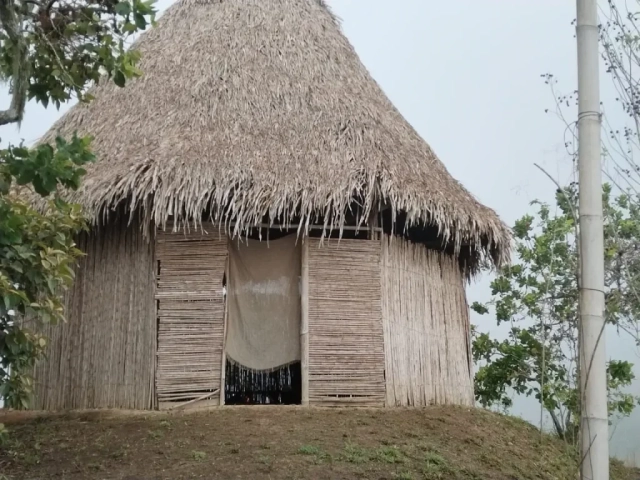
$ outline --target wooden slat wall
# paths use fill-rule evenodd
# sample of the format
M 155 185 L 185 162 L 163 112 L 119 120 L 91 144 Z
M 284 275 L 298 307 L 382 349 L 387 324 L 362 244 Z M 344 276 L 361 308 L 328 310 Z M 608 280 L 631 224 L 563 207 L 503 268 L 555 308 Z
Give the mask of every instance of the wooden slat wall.
M 474 405 L 470 348 L 470 330 L 469 315 L 464 286 L 464 278 L 454 257 L 396 238 L 390 239 L 386 236 L 383 240 L 382 296 L 385 343 L 387 406 L 424 406 L 432 404 Z
M 158 303 L 158 343 L 156 385 L 157 396 L 160 408 L 166 407 L 168 402 L 174 400 L 187 401 L 219 389 L 221 385 L 221 361 L 223 348 L 224 318 L 223 278 L 226 268 L 228 252 L 226 238 L 210 227 L 209 231 L 216 233 L 205 234 L 199 231 L 190 233 L 179 232 L 173 233 L 158 231 L 156 252 L 159 268 L 156 296 Z M 209 403 L 219 404 L 220 394 L 212 395 Z
M 33 408 L 52 410 L 103 408 L 150 409 L 153 405 L 153 393 L 156 335 L 155 300 L 155 269 L 153 240 L 148 241 L 143 238 L 139 223 L 135 220 L 130 226 L 126 217 L 79 237 L 78 246 L 86 255 L 79 261 L 74 284 L 65 296 L 67 323 L 45 327 L 44 333 L 49 339 L 47 359 L 38 363 L 35 372 L 35 392 Z
M 309 274 L 309 399 L 310 405 L 325 406 L 351 405 L 356 406 L 383 406 L 385 400 L 384 355 L 381 300 L 380 259 L 381 252 L 380 241 L 353 240 L 326 241 L 322 244 L 316 239 L 309 239 L 310 243 L 308 248 Z

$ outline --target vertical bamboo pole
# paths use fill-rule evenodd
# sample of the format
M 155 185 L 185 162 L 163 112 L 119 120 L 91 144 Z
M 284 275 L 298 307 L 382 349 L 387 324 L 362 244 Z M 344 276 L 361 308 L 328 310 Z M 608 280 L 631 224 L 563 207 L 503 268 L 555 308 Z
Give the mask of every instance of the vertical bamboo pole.
M 157 230 L 154 229 L 154 235 L 152 247 L 153 251 L 152 256 L 152 266 L 153 264 L 152 280 L 153 284 L 152 291 L 154 306 L 154 315 L 152 355 L 152 369 L 150 390 L 151 394 L 151 410 L 158 410 L 158 400 L 156 388 L 156 383 L 158 371 L 158 346 L 159 324 L 159 301 L 156 297 L 158 282 L 161 271 L 161 266 L 160 261 L 157 256 L 158 243 L 157 240 Z
M 381 292 L 382 312 L 384 339 L 385 371 L 385 407 L 391 407 L 395 406 L 395 401 L 393 393 L 393 370 L 392 366 L 393 356 L 393 347 L 391 337 L 391 330 L 389 325 L 392 320 L 390 302 L 395 299 L 391 296 L 390 279 L 391 273 L 389 247 L 386 236 L 382 233 L 381 238 Z
M 599 80 L 599 33 L 597 0 L 577 0 L 576 32 L 578 59 L 578 141 L 579 187 L 580 287 L 579 306 L 581 331 L 579 339 L 580 355 L 579 371 L 581 390 L 581 449 L 583 461 L 581 465 L 581 478 L 585 480 L 609 480 L 609 440 L 605 338 L 604 256 L 601 157 L 601 130 Z
M 372 207 L 368 220 L 367 224 L 368 230 L 368 239 L 371 240 L 379 239 L 383 236 L 377 230 L 379 226 L 379 210 L 376 204 L 375 206 Z
M 308 255 L 309 237 L 304 239 L 302 247 L 301 282 L 301 327 L 300 331 L 301 351 L 301 404 L 304 406 L 309 406 L 309 339 L 308 335 L 309 325 L 309 278 Z
M 226 336 L 228 320 L 228 305 L 229 289 L 228 287 L 230 283 L 229 278 L 229 253 L 227 253 L 227 257 L 225 270 L 226 286 L 226 291 L 223 297 L 224 306 L 223 323 L 223 333 L 222 344 L 221 361 L 220 382 L 219 405 L 221 406 L 225 405 L 226 379 Z

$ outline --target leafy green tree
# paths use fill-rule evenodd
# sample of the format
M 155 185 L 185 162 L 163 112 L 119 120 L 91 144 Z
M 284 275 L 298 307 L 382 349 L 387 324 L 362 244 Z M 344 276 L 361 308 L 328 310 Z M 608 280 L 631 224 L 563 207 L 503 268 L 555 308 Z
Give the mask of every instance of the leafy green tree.
M 70 139 L 57 138 L 54 145 L 41 145 L 31 148 L 20 145 L 0 149 L 0 395 L 8 407 L 26 408 L 33 389 L 31 373 L 36 362 L 45 352 L 47 340 L 37 333 L 43 323 L 55 323 L 65 320 L 61 294 L 73 279 L 73 267 L 80 253 L 73 240 L 85 225 L 80 207 L 66 202 L 58 194 L 58 188 L 77 189 L 85 172 L 82 166 L 93 159 L 89 139 L 74 136 Z M 19 122 L 23 119 L 26 102 L 32 98 L 46 107 L 52 103 L 57 107 L 69 100 L 90 101 L 89 88 L 105 76 L 121 87 L 126 81 L 141 74 L 137 68 L 138 52 L 126 48 L 132 35 L 153 23 L 155 13 L 152 0 L 0 0 L 0 77 L 10 85 L 11 106 L 0 113 L 0 125 Z M 39 197 L 44 207 L 38 210 L 15 192 L 25 187 Z M 5 431 L 0 424 L 0 437 Z
M 535 397 L 549 414 L 558 435 L 575 441 L 579 420 L 578 357 L 578 245 L 576 241 L 577 197 L 575 184 L 557 192 L 554 212 L 548 204 L 533 202 L 537 207 L 536 215 L 526 215 L 516 222 L 513 229 L 518 260 L 502 271 L 491 283 L 492 300 L 486 304 L 474 303 L 472 309 L 482 315 L 493 314 L 498 325 L 505 323 L 511 325 L 506 340 L 496 340 L 486 333 L 474 331 L 473 358 L 479 365 L 475 379 L 476 399 L 484 406 L 500 405 L 508 409 L 511 404 L 510 394 L 515 393 Z M 637 337 L 637 321 L 640 305 L 636 292 L 640 285 L 628 279 L 636 279 L 640 263 L 637 253 L 640 246 L 640 213 L 638 199 L 625 194 L 612 198 L 610 186 L 605 186 L 603 194 L 605 219 L 606 322 Z M 611 415 L 630 415 L 638 399 L 623 390 L 635 379 L 630 362 L 611 360 L 608 365 L 609 409 Z
M 640 196 L 640 166 L 637 161 L 640 144 L 640 86 L 637 72 L 640 65 L 640 0 L 625 2 L 609 0 L 599 4 L 599 31 L 601 55 L 605 67 L 604 74 L 609 81 L 604 83 L 604 87 L 616 95 L 603 102 L 601 110 L 603 175 L 613 187 L 616 195 L 605 189 L 605 195 L 615 198 L 605 205 L 605 232 L 607 244 L 606 252 L 607 316 L 608 323 L 629 334 L 638 341 L 638 306 L 640 302 L 640 272 L 638 268 L 638 200 Z M 557 89 L 558 82 L 554 75 L 548 73 L 541 75 L 551 92 L 555 108 L 545 110 L 559 118 L 565 129 L 565 147 L 568 155 L 577 166 L 577 132 L 575 119 L 578 94 L 573 85 L 567 94 L 560 93 Z M 609 365 L 610 410 L 623 414 L 633 407 L 633 398 L 616 395 L 629 381 L 626 372 L 629 367 L 626 363 Z M 623 411 L 616 410 L 619 405 Z
M 21 121 L 27 100 L 34 99 L 46 107 L 51 101 L 57 106 L 73 98 L 86 101 L 92 99 L 87 93 L 87 87 L 96 82 L 106 73 L 118 85 L 123 87 L 127 79 L 137 76 L 141 73 L 136 67 L 138 52 L 127 49 L 127 42 L 131 35 L 146 28 L 154 19 L 153 0 L 0 0 L 0 75 L 10 82 L 12 97 L 10 108 L 0 112 L 0 125 Z
M 43 145 L 31 150 L 23 147 L 12 147 L 0 152 L 0 394 L 8 407 L 26 408 L 32 391 L 31 371 L 46 346 L 46 339 L 25 325 L 23 319 L 27 318 L 46 323 L 54 323 L 64 320 L 62 302 L 60 296 L 61 290 L 69 285 L 73 279 L 73 264 L 80 253 L 72 239 L 85 226 L 79 206 L 69 204 L 61 199 L 51 196 L 59 185 L 76 190 L 84 171 L 80 166 L 94 159 L 88 149 L 90 140 L 74 137 L 69 143 L 58 137 L 56 149 L 48 145 Z M 14 182 L 19 185 L 31 184 L 40 196 L 48 199 L 48 209 L 43 213 L 11 195 L 11 187 Z

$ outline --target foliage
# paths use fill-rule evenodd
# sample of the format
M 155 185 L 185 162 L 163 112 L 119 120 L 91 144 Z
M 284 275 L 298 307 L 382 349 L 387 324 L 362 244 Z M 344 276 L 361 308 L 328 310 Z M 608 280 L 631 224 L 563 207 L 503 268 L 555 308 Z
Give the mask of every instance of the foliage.
M 576 241 L 577 193 L 574 185 L 557 192 L 555 214 L 547 204 L 533 202 L 537 207 L 536 215 L 526 215 L 516 222 L 513 229 L 519 261 L 504 269 L 491 284 L 492 300 L 487 304 L 473 303 L 472 309 L 483 316 L 492 312 L 498 325 L 508 322 L 511 326 L 507 339 L 497 340 L 484 333 L 474 332 L 473 349 L 474 360 L 481 363 L 475 378 L 476 399 L 484 406 L 498 405 L 511 407 L 510 391 L 535 397 L 549 414 L 559 435 L 575 434 L 579 415 L 578 372 L 578 246 Z M 638 199 L 625 194 L 612 198 L 610 186 L 605 186 L 603 194 L 605 217 L 605 294 L 607 323 L 631 333 L 637 332 L 636 318 L 640 310 L 640 303 L 635 293 L 640 284 L 628 281 L 640 267 L 637 254 L 640 236 L 640 211 Z M 631 363 L 622 361 L 612 361 L 608 363 L 609 414 L 629 415 L 638 400 L 624 391 L 634 378 Z
M 602 173 L 615 192 L 613 206 L 605 202 L 606 232 L 608 237 L 606 278 L 607 288 L 607 321 L 633 337 L 639 345 L 640 334 L 637 309 L 640 304 L 640 273 L 638 269 L 637 220 L 637 211 L 640 192 L 640 166 L 637 162 L 640 145 L 640 92 L 637 72 L 640 65 L 640 0 L 619 1 L 609 0 L 598 5 L 600 52 L 607 80 L 604 84 L 601 106 L 602 142 Z M 576 167 L 578 160 L 576 111 L 570 111 L 578 106 L 578 92 L 574 90 L 568 94 L 558 94 L 556 87 L 558 80 L 549 73 L 541 75 L 551 91 L 555 104 L 555 109 L 548 109 L 560 119 L 565 128 L 565 147 Z M 618 404 L 624 412 L 633 407 L 633 399 L 626 397 L 618 397 Z M 621 387 L 620 383 L 609 380 L 610 393 Z M 623 214 L 627 218 L 616 218 L 616 212 Z
M 43 324 L 64 321 L 61 293 L 73 279 L 73 266 L 81 252 L 76 248 L 74 237 L 85 226 L 80 207 L 66 202 L 57 194 L 58 188 L 77 189 L 85 172 L 82 166 L 93 159 L 89 138 L 74 137 L 70 139 L 57 138 L 54 145 L 40 145 L 33 148 L 13 146 L 0 150 L 0 395 L 8 407 L 23 408 L 28 405 L 33 383 L 30 373 L 46 347 L 46 338 L 36 333 Z M 112 79 L 116 85 L 123 87 L 127 80 L 142 74 L 137 68 L 138 52 L 127 48 L 130 37 L 154 22 L 153 0 L 0 0 L 0 77 L 10 84 L 11 106 L 0 113 L 0 125 L 22 121 L 27 100 L 33 99 L 46 107 L 51 103 L 57 107 L 69 100 L 91 101 L 89 88 L 104 77 Z M 15 194 L 23 185 L 33 190 L 45 206 L 41 211 Z M 0 438 L 7 432 L 0 424 Z
M 94 159 L 89 150 L 89 140 L 75 137 L 69 142 L 58 137 L 55 149 L 47 144 L 33 149 L 13 147 L 0 151 L 0 382 L 0 393 L 8 407 L 27 408 L 32 385 L 30 372 L 46 345 L 46 339 L 26 327 L 21 319 L 29 318 L 45 323 L 63 321 L 63 310 L 59 291 L 73 280 L 72 266 L 80 252 L 75 247 L 73 237 L 84 225 L 79 206 L 69 204 L 58 198 L 49 198 L 46 213 L 40 213 L 24 202 L 11 195 L 12 182 L 18 185 L 31 184 L 40 196 L 49 197 L 59 185 L 76 190 L 84 171 L 80 166 Z
M 155 12 L 152 0 L 0 0 L 0 77 L 10 80 L 12 95 L 11 107 L 0 114 L 0 125 L 8 123 L 21 121 L 27 99 L 34 99 L 46 106 L 52 101 L 57 107 L 74 97 L 85 101 L 92 99 L 87 93 L 87 87 L 96 82 L 105 74 L 123 87 L 127 79 L 138 76 L 141 72 L 135 67 L 139 57 L 138 51 L 127 49 L 127 41 L 131 35 L 153 23 Z

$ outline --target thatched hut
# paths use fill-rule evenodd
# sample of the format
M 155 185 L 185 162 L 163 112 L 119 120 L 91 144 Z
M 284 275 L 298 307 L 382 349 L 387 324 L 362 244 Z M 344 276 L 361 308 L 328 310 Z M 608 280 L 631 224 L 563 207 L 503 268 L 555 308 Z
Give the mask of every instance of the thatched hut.
M 81 190 L 68 196 L 83 205 L 93 221 L 92 231 L 78 240 L 86 255 L 79 264 L 76 282 L 66 297 L 68 323 L 51 329 L 48 358 L 36 368 L 36 409 L 118 408 L 151 409 L 185 404 L 256 403 L 297 403 L 315 405 L 390 406 L 473 403 L 469 317 L 464 284 L 485 260 L 499 265 L 508 258 L 509 232 L 493 211 L 477 202 L 448 172 L 430 148 L 397 111 L 365 69 L 323 0 L 180 0 L 163 15 L 158 26 L 142 36 L 135 46 L 142 54 L 142 77 L 121 89 L 108 82 L 95 88 L 93 103 L 72 108 L 43 139 L 75 132 L 92 135 L 98 161 L 91 165 Z

